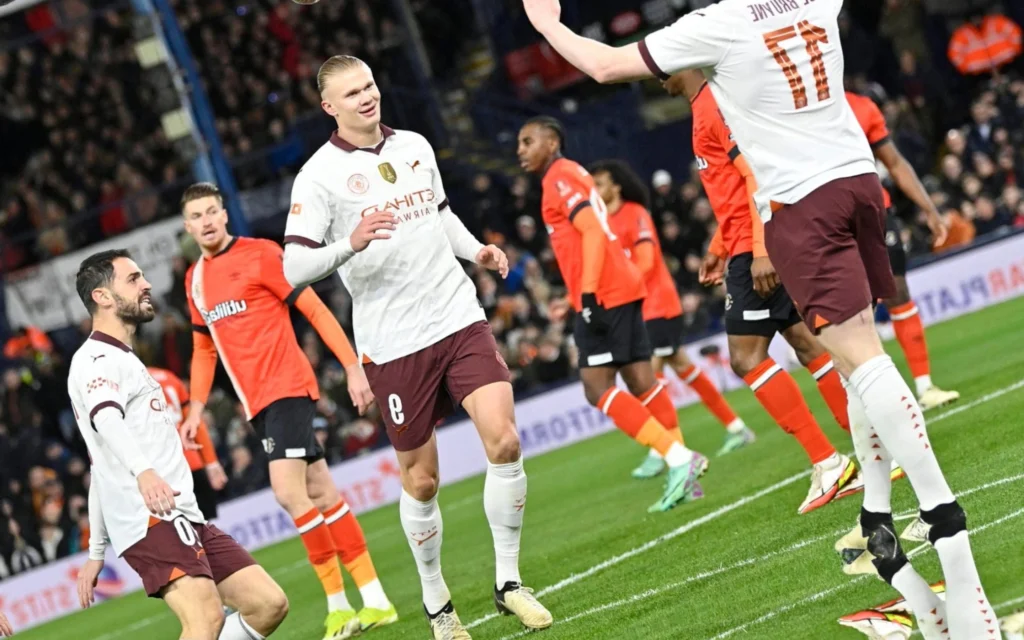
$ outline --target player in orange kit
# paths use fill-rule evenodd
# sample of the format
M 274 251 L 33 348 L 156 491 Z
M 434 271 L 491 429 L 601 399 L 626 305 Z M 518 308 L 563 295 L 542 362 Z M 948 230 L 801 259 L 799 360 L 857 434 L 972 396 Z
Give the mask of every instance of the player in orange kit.
M 848 431 L 847 398 L 830 356 L 803 322 L 787 292 L 782 288 L 764 246 L 763 226 L 750 199 L 757 188 L 747 163 L 735 143 L 701 71 L 682 71 L 669 80 L 666 87 L 672 95 L 686 95 L 691 101 L 693 116 L 693 146 L 700 170 L 700 177 L 719 224 L 701 269 L 701 281 L 708 285 L 726 282 L 726 327 L 732 368 L 750 387 L 761 404 L 785 431 L 796 437 L 814 466 L 810 491 L 797 512 L 804 514 L 863 488 L 854 461 L 837 452 L 814 418 L 794 379 L 768 355 L 768 347 L 778 331 L 794 349 L 800 362 L 810 371 L 837 422 Z
M 325 640 L 339 640 L 397 620 L 397 612 L 384 593 L 369 555 L 361 526 L 335 487 L 312 425 L 320 392 L 313 369 L 297 342 L 288 311 L 291 304 L 300 310 L 346 369 L 350 396 L 361 414 L 373 401 L 372 393 L 347 337 L 330 311 L 311 289 L 290 287 L 283 273 L 282 248 L 270 241 L 231 237 L 227 231 L 228 218 L 219 189 L 211 183 L 198 183 L 185 190 L 181 202 L 186 228 L 202 250 L 202 256 L 186 275 L 186 287 L 193 325 L 194 351 L 191 373 L 191 409 L 181 431 L 187 442 L 194 438 L 212 385 L 218 355 L 268 455 L 271 486 L 279 503 L 294 520 L 310 560 L 322 584 L 328 599 Z M 356 613 L 345 596 L 339 558 L 359 588 L 365 607 Z
M 197 448 L 185 447 L 184 454 L 191 470 L 194 483 L 194 491 L 200 511 L 209 521 L 217 517 L 217 492 L 223 489 L 227 482 L 227 477 L 223 468 L 219 461 L 206 424 L 200 421 L 194 440 Z M 148 367 L 149 374 L 161 385 L 173 423 L 180 427 L 187 417 L 191 409 L 188 391 L 183 381 L 171 371 L 155 367 Z
M 598 192 L 608 209 L 609 225 L 633 262 L 643 274 L 647 291 L 643 306 L 643 314 L 653 351 L 652 366 L 658 378 L 668 363 L 684 383 L 688 384 L 698 394 L 705 405 L 727 429 L 726 441 L 717 454 L 724 455 L 754 441 L 755 435 L 736 414 L 717 388 L 703 371 L 691 362 L 682 346 L 682 308 L 678 291 L 663 257 L 660 243 L 648 208 L 649 196 L 641 180 L 623 161 L 610 160 L 600 162 L 590 167 Z M 660 455 L 653 449 L 632 475 L 637 478 L 651 478 L 661 473 L 666 465 Z
M 932 383 L 929 356 L 922 322 L 916 305 L 911 298 L 906 278 L 907 260 L 901 237 L 901 224 L 892 206 L 891 196 L 883 186 L 884 205 L 888 211 L 885 238 L 896 285 L 896 295 L 883 301 L 889 311 L 897 339 L 905 355 L 915 383 L 919 404 L 924 411 L 954 402 L 960 398 L 959 392 L 943 390 Z M 905 159 L 891 140 L 884 116 L 872 98 L 846 91 L 846 98 L 867 138 L 875 157 L 884 164 L 893 180 L 903 193 L 927 215 L 928 225 L 932 232 L 934 244 L 939 245 L 945 240 L 946 230 L 935 206 L 910 163 Z
M 543 176 L 542 216 L 572 304 L 577 312 L 574 335 L 579 354 L 580 376 L 588 402 L 610 417 L 619 428 L 641 444 L 655 449 L 664 459 L 669 469 L 664 495 L 649 511 L 666 511 L 681 503 L 703 495 L 697 479 L 707 470 L 707 457 L 685 447 L 678 425 L 678 416 L 665 388 L 657 382 L 650 361 L 652 354 L 641 309 L 646 291 L 641 273 L 631 262 L 608 225 L 607 210 L 590 174 L 580 165 L 562 156 L 564 129 L 554 118 L 541 117 L 530 120 L 519 130 L 518 155 L 522 169 Z M 616 387 L 616 373 L 621 374 L 630 391 Z

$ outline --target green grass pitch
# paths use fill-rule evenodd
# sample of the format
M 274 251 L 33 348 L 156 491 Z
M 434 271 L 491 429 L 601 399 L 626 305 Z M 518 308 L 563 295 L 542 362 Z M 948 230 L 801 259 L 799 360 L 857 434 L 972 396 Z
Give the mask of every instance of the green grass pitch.
M 643 452 L 617 432 L 527 461 L 530 487 L 521 563 L 525 583 L 541 592 L 557 623 L 542 636 L 551 639 L 640 638 L 704 639 L 727 637 L 790 640 L 862 637 L 835 624 L 838 616 L 891 599 L 896 593 L 876 578 L 853 580 L 842 573 L 832 546 L 840 531 L 853 526 L 861 501 L 854 496 L 801 517 L 796 513 L 810 480 L 791 478 L 809 467 L 797 443 L 775 426 L 747 390 L 730 393 L 728 399 L 759 436 L 755 445 L 715 460 L 704 482 L 707 498 L 659 516 L 645 510 L 660 494 L 660 483 L 633 481 L 628 474 Z M 928 335 L 936 383 L 962 392 L 960 404 L 929 413 L 929 432 L 944 471 L 968 513 L 974 551 L 992 604 L 1019 601 L 996 611 L 1004 616 L 1024 597 L 1024 480 L 1022 432 L 1024 361 L 1023 298 L 930 328 Z M 445 521 L 444 572 L 463 622 L 470 623 L 492 614 L 493 549 L 481 502 L 482 476 L 442 489 L 440 499 Z M 397 505 L 360 515 L 382 583 L 402 616 L 398 624 L 367 634 L 378 640 L 427 637 L 416 571 L 399 524 Z M 171 640 L 178 637 L 179 625 L 161 602 L 135 594 L 18 635 L 25 640 L 68 638 Z M 273 639 L 319 640 L 326 602 L 297 538 L 260 551 L 256 556 L 288 592 L 291 612 Z M 701 405 L 680 412 L 688 445 L 712 454 L 722 441 L 722 429 Z M 809 375 L 801 370 L 794 374 L 828 435 L 841 450 L 853 450 L 847 436 L 835 426 Z M 472 628 L 474 638 L 497 639 L 520 634 L 520 628 L 513 618 L 489 618 Z M 904 512 L 917 508 L 908 481 L 894 486 L 894 511 Z M 942 576 L 935 554 L 927 551 L 914 562 L 927 580 Z M 896 344 L 887 346 L 902 368 L 903 358 Z M 359 602 L 354 585 L 347 579 L 349 598 Z

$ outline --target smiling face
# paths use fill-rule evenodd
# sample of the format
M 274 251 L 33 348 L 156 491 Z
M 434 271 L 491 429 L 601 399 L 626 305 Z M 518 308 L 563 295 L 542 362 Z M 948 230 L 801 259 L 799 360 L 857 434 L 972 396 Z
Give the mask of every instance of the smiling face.
M 219 195 L 208 195 L 186 202 L 183 207 L 184 225 L 186 230 L 198 244 L 205 254 L 210 255 L 218 252 L 226 245 L 228 237 L 227 227 L 228 215 Z
M 381 95 L 370 69 L 365 63 L 357 62 L 325 74 L 321 95 L 322 99 L 321 105 L 325 112 L 335 118 L 340 131 L 371 132 L 379 128 L 381 120 L 380 105 Z

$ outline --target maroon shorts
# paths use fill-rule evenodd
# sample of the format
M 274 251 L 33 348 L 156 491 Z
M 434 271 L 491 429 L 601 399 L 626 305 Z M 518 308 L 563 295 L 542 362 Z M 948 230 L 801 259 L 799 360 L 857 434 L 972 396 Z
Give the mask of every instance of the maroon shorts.
M 510 374 L 486 320 L 470 325 L 432 345 L 414 353 L 383 364 L 363 361 L 366 376 L 383 416 L 388 436 L 394 448 L 399 451 L 415 450 L 429 441 L 435 426 L 476 389 L 495 382 L 510 382 Z
M 841 324 L 880 299 L 895 295 L 895 286 L 886 243 L 886 215 L 880 182 L 876 174 L 866 174 L 832 181 L 818 188 L 796 203 L 778 208 L 765 228 L 766 249 L 785 287 L 809 328 L 815 333 L 828 324 Z
M 163 587 L 183 576 L 204 577 L 219 583 L 239 570 L 256 563 L 252 556 L 230 536 L 211 524 L 198 525 L 180 516 L 172 521 L 156 521 L 148 530 L 146 537 L 133 545 L 123 553 L 123 558 L 140 577 L 146 592 L 151 597 L 160 597 Z

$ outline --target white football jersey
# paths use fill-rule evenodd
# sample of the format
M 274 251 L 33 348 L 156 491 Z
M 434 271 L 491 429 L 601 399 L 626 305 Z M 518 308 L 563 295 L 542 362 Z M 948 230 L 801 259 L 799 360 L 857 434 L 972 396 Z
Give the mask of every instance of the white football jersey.
M 152 515 L 145 505 L 135 477 L 105 445 L 104 434 L 96 429 L 92 419 L 101 409 L 112 407 L 122 412 L 126 427 L 135 439 L 138 448 L 152 464 L 155 472 L 180 494 L 175 499 L 177 509 L 163 520 L 172 520 L 180 514 L 194 523 L 204 523 L 205 519 L 200 511 L 194 494 L 192 477 L 175 424 L 166 404 L 162 388 L 131 349 L 116 339 L 100 332 L 93 332 L 72 358 L 68 380 L 68 390 L 79 429 L 87 445 L 92 464 L 91 472 L 98 489 L 105 525 L 112 545 L 119 556 L 146 535 Z
M 451 214 L 433 149 L 424 137 L 415 132 L 382 127 L 385 139 L 374 149 L 359 149 L 339 138 L 337 133 L 308 160 L 294 181 L 284 243 L 294 242 L 317 248 L 323 243 L 346 242 L 362 217 L 384 210 L 395 215 L 399 223 L 389 239 L 376 240 L 341 266 L 339 273 L 353 300 L 354 337 L 358 350 L 374 362 L 383 363 L 417 352 L 477 321 L 485 320 L 485 314 L 477 299 L 475 286 L 454 254 L 440 217 Z
M 771 219 L 770 203 L 793 204 L 821 186 L 836 179 L 876 172 L 872 151 L 846 99 L 843 85 L 844 63 L 837 21 L 844 0 L 723 0 L 717 4 L 689 13 L 672 25 L 648 36 L 640 45 L 641 54 L 653 73 L 664 79 L 683 69 L 703 69 L 718 105 L 759 185 L 755 200 L 763 220 Z

